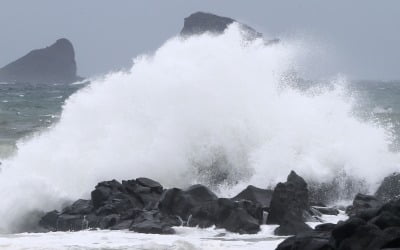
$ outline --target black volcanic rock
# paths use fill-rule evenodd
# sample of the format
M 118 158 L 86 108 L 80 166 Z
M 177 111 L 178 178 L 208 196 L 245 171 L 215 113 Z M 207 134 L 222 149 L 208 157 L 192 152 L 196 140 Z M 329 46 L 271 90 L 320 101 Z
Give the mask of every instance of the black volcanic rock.
M 400 173 L 393 173 L 392 175 L 385 177 L 375 194 L 376 197 L 383 201 L 388 201 L 393 198 L 399 197 L 400 193 Z
M 309 200 L 308 193 L 307 184 L 302 177 L 298 176 L 294 171 L 291 171 L 285 183 L 278 183 L 274 190 L 270 206 L 270 212 L 268 216 L 267 224 L 279 224 L 286 219 L 292 219 L 304 221 L 304 212 L 309 209 Z
M 192 14 L 184 19 L 184 26 L 181 32 L 181 36 L 199 35 L 208 32 L 216 34 L 222 34 L 228 26 L 233 23 L 238 23 L 241 27 L 247 34 L 251 38 L 255 38 L 262 37 L 262 34 L 258 32 L 252 28 L 244 24 L 242 24 L 233 19 L 226 17 L 219 16 L 214 14 L 202 12 L 197 12 Z
M 277 249 L 282 250 L 345 250 L 359 250 L 400 249 L 400 199 L 393 199 L 378 208 L 373 208 L 370 203 L 375 204 L 375 199 L 371 196 L 357 195 L 355 204 L 360 203 L 362 209 L 352 217 L 345 221 L 341 221 L 336 225 L 330 224 L 326 224 L 318 226 L 312 231 L 297 235 L 287 239 L 280 244 Z M 373 214 L 370 210 L 374 210 Z
M 258 203 L 260 204 L 264 207 L 269 208 L 273 193 L 273 190 L 263 189 L 260 188 L 250 185 L 240 193 L 231 199 L 235 201 L 246 200 L 252 201 L 254 203 Z
M 58 40 L 50 46 L 42 49 L 33 50 L 26 55 L 7 65 L 0 69 L 0 81 L 13 82 L 46 83 L 70 83 L 83 79 L 77 76 L 77 68 L 75 60 L 75 53 L 72 43 L 64 38 Z
M 115 180 L 99 182 L 91 193 L 91 200 L 78 200 L 63 209 L 62 212 L 54 211 L 49 212 L 42 217 L 39 223 L 43 230 L 56 231 L 75 231 L 95 228 L 116 230 L 127 229 L 142 233 L 174 234 L 173 226 L 185 225 L 190 226 L 209 227 L 213 225 L 233 232 L 244 233 L 256 233 L 260 231 L 260 227 L 263 217 L 263 209 L 261 205 L 248 200 L 235 201 L 225 198 L 218 198 L 213 192 L 203 185 L 193 185 L 184 190 L 175 188 L 165 190 L 161 184 L 148 178 L 136 178 L 138 179 L 119 182 Z
M 292 170 L 287 178 L 287 182 L 283 183 L 278 183 L 274 190 L 274 191 L 270 205 L 269 212 L 267 220 L 267 224 L 279 224 L 280 226 L 275 231 L 276 234 L 281 235 L 291 235 L 307 231 L 311 229 L 305 222 L 307 213 L 310 209 L 309 204 L 309 199 L 307 185 L 303 178 L 299 176 Z
M 355 197 L 353 201 L 353 204 L 346 209 L 346 213 L 350 216 L 354 216 L 365 217 L 365 214 L 372 212 L 374 213 L 376 211 L 382 206 L 382 202 L 377 198 L 375 196 L 362 194 L 358 193 Z

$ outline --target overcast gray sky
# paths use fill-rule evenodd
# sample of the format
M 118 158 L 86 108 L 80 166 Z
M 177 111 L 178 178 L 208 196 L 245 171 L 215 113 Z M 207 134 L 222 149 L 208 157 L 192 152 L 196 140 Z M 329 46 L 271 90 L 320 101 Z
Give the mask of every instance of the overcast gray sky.
M 167 39 L 180 31 L 183 24 L 183 18 L 196 11 L 204 11 L 231 17 L 243 22 L 272 37 L 306 37 L 314 40 L 324 48 L 329 56 L 320 60 L 326 71 L 347 74 L 350 78 L 367 79 L 381 79 L 385 80 L 400 79 L 400 0 L 337 0 L 333 1 L 313 0 L 248 0 L 244 1 L 228 0 L 147 0 L 140 1 L 130 0 L 34 0 L 0 0 L 0 67 L 23 55 L 32 49 L 44 47 L 51 44 L 58 38 L 65 37 L 71 40 L 75 48 L 79 74 L 85 76 L 99 74 L 130 65 L 132 57 L 155 49 Z

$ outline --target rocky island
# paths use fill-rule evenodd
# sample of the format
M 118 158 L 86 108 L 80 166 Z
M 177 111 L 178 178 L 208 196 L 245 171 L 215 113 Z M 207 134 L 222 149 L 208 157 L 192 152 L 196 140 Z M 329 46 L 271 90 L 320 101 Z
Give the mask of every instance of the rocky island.
M 58 40 L 50 46 L 45 48 L 33 50 L 24 56 L 9 64 L 0 69 L 0 81 L 6 82 L 37 83 L 43 83 L 47 84 L 52 83 L 70 83 L 81 80 L 83 79 L 77 75 L 77 65 L 76 65 L 74 48 L 72 44 L 69 40 L 63 38 Z

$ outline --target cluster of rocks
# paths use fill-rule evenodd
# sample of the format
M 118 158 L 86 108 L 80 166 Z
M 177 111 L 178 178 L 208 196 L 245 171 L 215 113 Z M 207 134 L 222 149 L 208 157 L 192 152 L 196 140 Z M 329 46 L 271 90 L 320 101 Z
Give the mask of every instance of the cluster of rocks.
M 326 223 L 318 225 L 314 230 L 302 232 L 285 240 L 278 246 L 277 250 L 337 250 L 335 249 L 357 250 L 400 249 L 400 201 L 399 197 L 400 189 L 400 174 L 397 173 L 385 178 L 375 195 L 357 194 L 354 199 L 353 204 L 345 209 L 350 218 L 345 221 L 341 221 L 337 224 Z
M 147 178 L 119 182 L 115 180 L 99 183 L 91 193 L 91 200 L 78 200 L 61 211 L 50 211 L 42 217 L 39 224 L 43 229 L 50 231 L 75 231 L 95 228 L 117 230 L 127 229 L 141 233 L 174 234 L 173 226 L 206 227 L 214 226 L 233 232 L 244 234 L 251 234 L 259 232 L 261 224 L 278 224 L 274 234 L 283 236 L 296 235 L 286 239 L 278 246 L 277 250 L 324 250 L 347 249 L 351 250 L 362 249 L 383 249 L 400 248 L 400 199 L 398 199 L 399 189 L 393 190 L 400 181 L 400 174 L 391 175 L 385 179 L 375 195 L 356 194 L 353 204 L 346 209 L 349 219 L 335 224 L 327 223 L 318 225 L 314 230 L 305 223 L 311 221 L 323 222 L 321 218 L 322 214 L 337 215 L 339 210 L 331 207 L 327 207 L 320 203 L 310 202 L 308 186 L 304 179 L 292 171 L 287 178 L 287 182 L 277 184 L 274 190 L 270 190 L 249 186 L 233 198 L 220 198 L 205 186 L 198 184 L 185 189 L 174 188 L 166 189 L 159 183 Z
M 115 180 L 99 183 L 91 193 L 91 200 L 77 200 L 71 205 L 64 208 L 61 212 L 57 211 L 50 211 L 42 217 L 39 223 L 42 228 L 51 231 L 74 231 L 94 228 L 118 230 L 125 229 L 143 233 L 174 234 L 173 226 L 209 227 L 214 226 L 238 233 L 256 233 L 260 231 L 260 225 L 267 223 L 280 225 L 276 232 L 280 235 L 291 235 L 305 230 L 312 231 L 304 222 L 311 218 L 307 186 L 306 182 L 294 172 L 291 172 L 286 182 L 277 184 L 275 191 L 249 186 L 233 198 L 220 198 L 205 186 L 199 184 L 191 186 L 184 190 L 178 188 L 164 189 L 160 183 L 147 178 L 119 182 Z

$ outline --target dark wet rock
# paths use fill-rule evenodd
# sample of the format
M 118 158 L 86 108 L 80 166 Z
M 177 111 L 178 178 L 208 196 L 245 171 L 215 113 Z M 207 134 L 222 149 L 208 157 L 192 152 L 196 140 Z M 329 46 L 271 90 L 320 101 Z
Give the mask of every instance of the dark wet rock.
M 95 189 L 91 193 L 91 198 L 94 208 L 98 208 L 105 204 L 105 202 L 109 200 L 111 195 L 117 193 L 123 192 L 123 188 L 122 184 L 115 180 L 111 180 L 113 181 L 109 181 L 101 182 L 96 185 Z
M 0 69 L 0 81 L 12 82 L 35 83 L 70 83 L 83 79 L 77 76 L 77 68 L 75 60 L 75 52 L 72 43 L 68 40 L 63 38 L 58 40 L 50 46 L 42 49 L 33 50 L 26 55 L 7 65 Z
M 178 226 L 180 222 L 177 219 L 173 220 L 171 218 L 162 216 L 158 210 L 153 210 L 149 211 L 143 210 L 139 214 L 133 221 L 129 229 L 133 231 L 141 233 L 164 234 L 172 234 L 176 232 L 170 227 L 174 226 Z
M 62 213 L 69 214 L 88 214 L 92 212 L 93 208 L 92 202 L 89 200 L 80 199 L 76 201 L 71 205 L 63 209 Z
M 61 213 L 55 212 L 48 213 L 43 217 L 40 225 L 48 230 L 70 231 L 75 231 L 90 228 L 99 228 L 104 229 L 113 227 L 125 220 L 132 220 L 136 218 L 141 214 L 143 209 L 147 210 L 157 208 L 163 189 L 159 183 L 147 178 L 139 178 L 135 180 L 123 181 L 122 184 L 116 180 L 100 182 L 91 193 L 91 200 L 78 200 L 71 205 L 64 208 Z M 58 216 L 56 222 L 54 222 L 54 216 Z
M 214 218 L 215 222 L 214 224 L 218 227 L 227 229 L 228 231 L 240 233 L 250 233 L 250 234 L 259 232 L 260 228 L 260 222 L 262 219 L 262 207 L 249 201 L 243 202 L 235 202 L 229 199 L 224 198 L 220 198 L 217 202 L 217 211 Z
M 307 211 L 309 214 L 309 216 L 321 217 L 323 214 L 319 211 L 313 207 L 310 207 L 309 211 Z
M 249 214 L 257 220 L 259 224 L 262 224 L 264 220 L 264 208 L 261 204 L 252 202 L 253 201 L 246 200 L 242 200 L 240 201 L 236 201 L 235 204 L 237 204 L 238 207 L 243 209 Z
M 252 201 L 254 203 L 258 203 L 262 205 L 263 207 L 268 208 L 270 205 L 272 197 L 273 192 L 272 190 L 264 189 L 259 188 L 251 185 L 250 185 L 240 193 L 231 199 L 235 201 L 246 200 Z
M 140 177 L 142 178 L 137 178 L 136 180 L 139 185 L 146 187 L 148 187 L 153 191 L 157 193 L 162 193 L 163 189 L 163 186 L 159 183 L 155 181 L 148 178 Z
M 376 225 L 377 226 L 382 229 L 385 229 L 391 227 L 400 226 L 400 217 L 392 213 L 387 211 L 383 211 L 378 215 L 370 220 L 369 222 Z
M 310 206 L 315 207 L 313 206 L 322 207 L 326 207 L 328 206 L 324 203 L 320 201 L 316 201 L 310 200 Z
M 322 232 L 330 232 L 335 228 L 336 224 L 330 223 L 325 223 L 323 224 L 318 225 L 315 227 L 315 231 Z
M 381 184 L 375 194 L 376 197 L 381 200 L 385 202 L 395 198 L 398 198 L 400 194 L 400 173 L 394 173 L 391 175 L 386 177 Z
M 304 223 L 304 222 L 296 220 L 285 220 L 281 222 L 279 227 L 275 229 L 274 234 L 276 235 L 283 236 L 292 235 L 296 235 L 300 233 L 309 232 L 307 231 L 312 231 L 311 227 Z
M 218 226 L 224 228 L 229 231 L 234 232 L 236 232 L 242 234 L 254 234 L 259 232 L 260 228 L 259 221 L 248 213 L 245 209 L 241 208 L 236 208 L 232 210 L 230 210 L 229 214 L 225 219 L 220 221 L 220 223 L 218 223 Z
M 336 226 L 338 229 L 331 230 L 333 232 L 325 231 L 320 231 L 316 230 L 295 236 L 287 239 L 280 244 L 277 249 L 284 250 L 308 250 L 312 249 L 319 250 L 373 250 L 383 249 L 387 250 L 392 249 L 398 249 L 400 246 L 400 227 L 393 227 L 382 230 L 373 224 L 360 221 L 355 221 L 359 219 L 350 219 L 349 221 Z
M 277 249 L 294 249 L 299 250 L 318 249 L 322 250 L 326 249 L 335 250 L 374 250 L 383 249 L 387 250 L 400 248 L 400 200 L 393 199 L 381 206 L 373 196 L 358 195 L 355 204 L 360 208 L 358 212 L 347 220 L 336 225 L 332 224 L 323 224 L 316 227 L 315 230 L 289 238 L 282 242 Z M 321 243 L 321 245 L 314 243 L 316 242 Z
M 307 184 L 302 177 L 298 176 L 293 170 L 287 178 L 287 182 L 283 183 L 278 183 L 274 191 L 271 202 L 269 210 L 269 214 L 267 220 L 267 224 L 272 224 L 287 225 L 291 223 L 295 224 L 297 229 L 303 228 L 307 228 L 304 222 L 306 221 L 305 214 L 310 210 L 309 203 Z M 304 224 L 301 228 L 300 224 Z M 280 232 L 284 232 L 283 228 Z
M 60 214 L 58 211 L 54 210 L 54 211 L 49 212 L 44 215 L 39 222 L 39 225 L 44 228 L 48 229 L 50 231 L 57 231 L 57 224 L 58 218 Z
M 120 222 L 115 225 L 110 227 L 111 230 L 125 230 L 130 228 L 133 222 L 133 220 L 124 220 Z
M 294 236 L 289 238 L 280 243 L 276 249 L 277 250 L 333 250 L 330 241 L 330 234 L 322 232 L 314 231 L 303 233 Z
M 376 226 L 372 224 L 366 224 L 358 227 L 349 235 L 344 239 L 336 243 L 337 244 L 336 246 L 340 249 L 371 249 L 370 244 L 376 239 L 383 237 L 383 232 Z M 333 230 L 332 235 L 334 235 L 334 231 Z
M 370 247 L 372 249 L 377 249 L 394 250 L 398 250 L 400 247 L 400 228 L 398 227 L 392 227 L 384 230 L 382 236 L 378 238 L 376 238 L 371 242 Z
M 194 202 L 200 203 L 215 200 L 219 198 L 208 188 L 203 185 L 198 184 L 190 186 L 187 190 L 186 188 L 186 193 L 191 196 L 192 199 L 196 201 Z
M 265 206 L 257 201 L 265 198 L 260 196 L 265 191 L 250 188 L 250 199 L 240 199 L 236 200 L 225 198 L 219 198 L 209 189 L 202 185 L 194 185 L 184 190 L 176 188 L 166 190 L 157 182 L 147 178 L 137 178 L 139 179 L 119 182 L 115 180 L 98 183 L 91 194 L 91 200 L 85 200 L 81 199 L 64 208 L 62 212 L 54 211 L 45 214 L 40 221 L 40 226 L 46 230 L 57 231 L 76 231 L 94 228 L 118 230 L 123 229 L 129 229 L 137 232 L 171 234 L 173 226 L 190 226 L 209 227 L 214 225 L 218 228 L 223 228 L 229 231 L 242 234 L 247 233 L 256 233 L 260 231 L 260 226 L 264 220 Z M 304 207 L 304 196 L 305 181 L 294 173 L 290 173 L 286 184 L 288 193 L 293 200 L 283 204 Z M 301 219 L 292 221 L 283 221 L 277 234 L 291 234 L 311 230 Z M 285 215 L 284 219 L 297 217 L 298 208 L 292 206 Z M 297 195 L 295 200 L 291 195 L 294 190 Z
M 329 215 L 338 215 L 340 213 L 338 209 L 331 207 L 324 207 L 316 206 L 312 206 L 312 208 L 316 210 L 322 214 Z
M 217 200 L 217 196 L 211 191 L 206 187 L 202 185 L 193 185 L 186 190 L 182 190 L 177 188 L 170 189 L 164 192 L 160 198 L 159 207 L 160 211 L 166 214 L 179 216 L 186 221 L 193 212 L 192 211 L 193 209 L 209 202 Z
M 336 246 L 339 246 L 342 241 L 347 238 L 352 236 L 355 232 L 357 228 L 366 224 L 366 221 L 363 220 L 359 218 L 350 218 L 350 219 L 344 222 L 340 223 L 334 228 L 332 232 L 332 236 L 335 241 Z
M 355 216 L 358 214 L 372 212 L 372 213 L 378 209 L 382 206 L 382 202 L 377 198 L 375 196 L 362 194 L 358 193 L 354 198 L 352 206 L 350 206 L 346 209 L 346 213 L 350 216 Z
M 201 185 L 194 185 L 186 190 L 174 189 L 167 190 L 163 195 L 160 201 L 160 210 L 163 214 L 179 216 L 182 220 L 182 224 L 190 226 L 208 227 L 215 225 L 233 232 L 244 233 L 257 233 L 260 229 L 260 221 L 262 221 L 262 206 L 246 200 L 238 202 L 233 201 L 229 199 L 223 198 L 218 199 L 216 195 L 207 188 Z
M 99 225 L 97 226 L 101 229 L 107 229 L 116 225 L 120 222 L 120 215 L 118 214 L 113 214 L 102 217 L 99 221 Z
M 85 218 L 83 215 L 74 215 L 66 214 L 62 214 L 58 217 L 56 227 L 57 232 L 58 231 L 76 231 L 83 230 L 88 228 L 88 224 L 86 223 Z
M 175 233 L 174 229 L 170 227 L 170 226 L 163 223 L 159 223 L 152 221 L 142 221 L 144 222 L 135 223 L 130 226 L 130 230 L 133 231 L 140 233 L 153 234 L 173 234 Z

